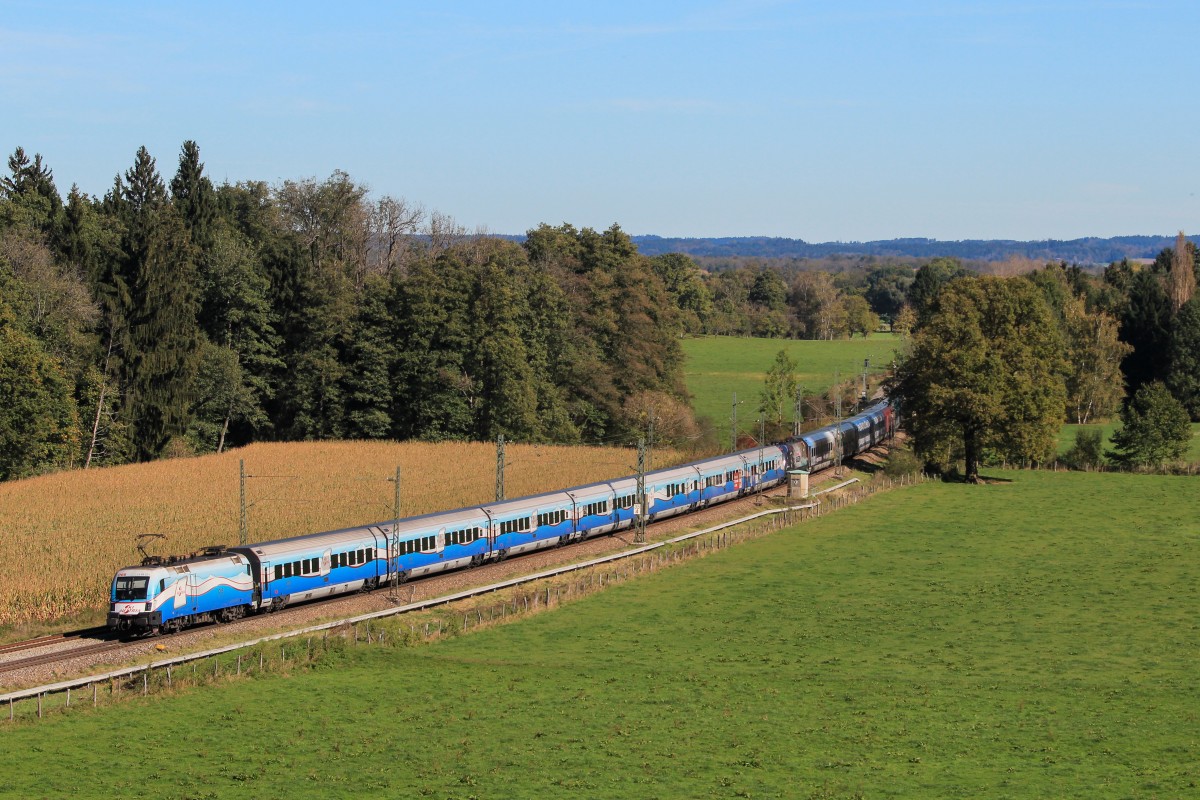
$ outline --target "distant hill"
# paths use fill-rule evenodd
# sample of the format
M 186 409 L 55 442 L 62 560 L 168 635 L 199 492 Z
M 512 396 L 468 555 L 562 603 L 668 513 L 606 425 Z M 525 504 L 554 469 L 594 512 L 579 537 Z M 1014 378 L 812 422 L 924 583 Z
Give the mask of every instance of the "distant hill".
M 945 241 L 923 238 L 911 238 L 862 242 L 840 242 L 810 243 L 800 239 L 764 237 L 669 238 L 648 235 L 631 237 L 641 253 L 650 256 L 675 252 L 697 257 L 822 258 L 838 255 L 864 255 L 868 256 L 923 259 L 945 257 L 979 261 L 1002 261 L 1014 256 L 1042 261 L 1064 261 L 1080 264 L 1106 264 L 1126 258 L 1153 259 L 1161 250 L 1174 246 L 1175 236 L 1129 236 L 1106 238 L 1091 237 L 1071 240 L 1017 241 L 1013 240 L 975 240 Z M 1189 238 L 1200 245 L 1200 235 Z

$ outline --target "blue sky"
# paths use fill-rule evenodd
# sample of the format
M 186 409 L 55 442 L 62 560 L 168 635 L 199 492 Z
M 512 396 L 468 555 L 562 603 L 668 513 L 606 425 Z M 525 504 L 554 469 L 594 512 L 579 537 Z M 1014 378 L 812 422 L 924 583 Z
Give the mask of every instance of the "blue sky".
M 819 241 L 904 237 L 1036 239 L 1200 231 L 1200 3 L 1190 2 L 526 2 L 69 3 L 0 1 L 0 147 L 8 154 L 18 145 L 45 156 L 64 195 L 72 181 L 91 194 L 103 194 L 144 143 L 169 179 L 182 141 L 195 138 L 213 180 L 322 178 L 339 168 L 373 189 L 442 211 L 467 227 L 516 234 L 543 222 L 605 227 L 615 222 L 631 233 L 671 236 L 784 236 Z

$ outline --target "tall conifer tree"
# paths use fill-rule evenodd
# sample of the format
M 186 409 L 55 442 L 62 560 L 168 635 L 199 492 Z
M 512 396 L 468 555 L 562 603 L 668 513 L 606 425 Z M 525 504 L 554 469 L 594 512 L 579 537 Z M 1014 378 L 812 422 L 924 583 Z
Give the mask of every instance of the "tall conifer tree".
M 196 372 L 200 338 L 195 316 L 197 299 L 195 269 L 184 223 L 168 202 L 166 188 L 147 149 L 138 149 L 134 164 L 125 174 L 124 183 L 118 178 L 113 205 L 124 225 L 119 270 L 128 290 L 128 344 L 124 362 L 124 410 L 133 431 L 137 458 L 144 460 L 160 455 L 172 437 L 184 434 L 189 421 L 192 382 Z

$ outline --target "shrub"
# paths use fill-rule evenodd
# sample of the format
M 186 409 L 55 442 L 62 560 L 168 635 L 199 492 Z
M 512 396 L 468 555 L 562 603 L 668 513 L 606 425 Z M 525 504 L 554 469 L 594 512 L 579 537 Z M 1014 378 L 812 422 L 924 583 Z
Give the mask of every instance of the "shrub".
M 924 466 L 922 460 L 907 448 L 895 448 L 891 450 L 883 469 L 884 474 L 893 478 L 921 472 Z
M 1093 470 L 1104 464 L 1103 445 L 1103 436 L 1100 428 L 1081 428 L 1076 431 L 1074 446 L 1063 455 L 1062 459 L 1069 468 L 1079 470 Z

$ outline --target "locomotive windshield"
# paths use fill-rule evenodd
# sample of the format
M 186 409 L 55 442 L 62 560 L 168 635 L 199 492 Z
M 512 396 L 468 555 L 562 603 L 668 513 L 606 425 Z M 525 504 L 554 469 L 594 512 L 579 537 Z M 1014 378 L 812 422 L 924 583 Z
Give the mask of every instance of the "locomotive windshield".
M 114 600 L 118 602 L 123 601 L 132 601 L 145 600 L 147 596 L 148 577 L 116 577 L 114 591 Z

